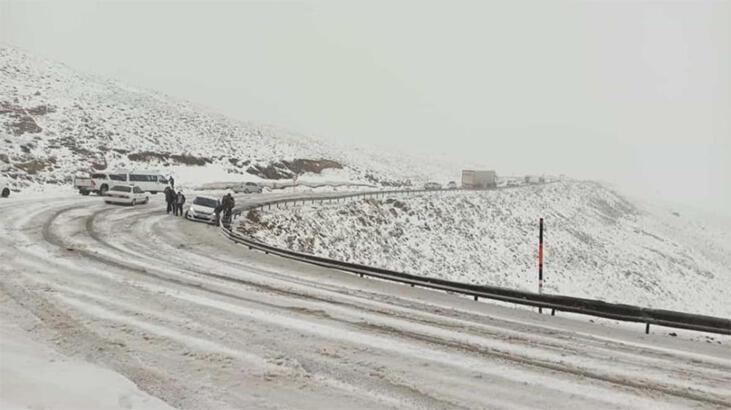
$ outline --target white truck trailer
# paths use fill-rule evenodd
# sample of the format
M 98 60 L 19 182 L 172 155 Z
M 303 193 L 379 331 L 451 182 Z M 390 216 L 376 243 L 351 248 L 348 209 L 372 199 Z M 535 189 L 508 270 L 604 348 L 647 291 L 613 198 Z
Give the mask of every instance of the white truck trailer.
M 485 170 L 481 171 L 477 170 L 462 170 L 462 188 L 467 189 L 489 189 L 496 188 L 497 184 L 497 173 L 493 170 Z

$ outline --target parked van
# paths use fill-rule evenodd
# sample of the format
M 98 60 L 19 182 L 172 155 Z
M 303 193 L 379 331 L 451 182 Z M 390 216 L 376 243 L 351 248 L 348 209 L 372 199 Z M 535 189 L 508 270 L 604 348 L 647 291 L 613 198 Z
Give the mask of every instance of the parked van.
M 143 191 L 155 194 L 159 192 L 163 192 L 169 182 L 162 174 L 157 171 L 134 170 L 130 171 L 124 170 L 118 170 L 105 173 L 96 173 L 89 176 L 91 177 L 75 177 L 74 181 L 74 185 L 82 195 L 88 195 L 91 191 L 104 196 L 112 185 L 128 185 L 137 186 Z
M 123 171 L 119 171 L 109 174 L 109 178 L 114 181 L 122 182 L 126 182 L 130 185 L 139 187 L 143 191 L 155 194 L 159 192 L 163 192 L 166 186 L 168 186 L 169 182 L 167 178 L 157 171 L 132 170 L 127 172 Z

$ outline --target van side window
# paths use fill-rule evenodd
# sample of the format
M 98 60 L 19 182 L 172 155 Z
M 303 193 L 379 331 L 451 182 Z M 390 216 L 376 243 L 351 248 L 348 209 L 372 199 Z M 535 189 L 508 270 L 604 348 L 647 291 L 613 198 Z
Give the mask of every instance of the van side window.
M 135 186 L 133 189 L 135 193 L 143 193 L 143 192 L 139 187 Z
M 144 175 L 140 175 L 130 174 L 129 176 L 129 180 L 132 181 L 137 182 L 141 182 L 146 181 L 146 176 Z
M 125 182 L 127 181 L 127 177 L 126 174 L 110 174 L 109 177 L 112 180 L 117 181 L 121 181 Z

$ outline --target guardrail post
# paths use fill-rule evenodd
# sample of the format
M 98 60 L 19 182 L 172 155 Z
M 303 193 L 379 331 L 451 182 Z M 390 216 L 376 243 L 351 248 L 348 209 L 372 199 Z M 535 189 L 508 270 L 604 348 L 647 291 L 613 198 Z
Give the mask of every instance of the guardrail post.
M 539 281 L 538 285 L 539 287 L 539 294 L 542 294 L 543 290 L 543 218 L 540 218 L 539 223 Z M 542 307 L 539 307 L 539 314 L 542 313 Z
M 555 311 L 557 310 L 553 309 L 552 308 L 551 316 L 555 316 Z
M 474 295 L 474 301 L 478 301 L 478 296 L 476 295 Z
M 647 334 L 649 334 L 650 324 L 651 323 L 646 323 L 645 332 Z

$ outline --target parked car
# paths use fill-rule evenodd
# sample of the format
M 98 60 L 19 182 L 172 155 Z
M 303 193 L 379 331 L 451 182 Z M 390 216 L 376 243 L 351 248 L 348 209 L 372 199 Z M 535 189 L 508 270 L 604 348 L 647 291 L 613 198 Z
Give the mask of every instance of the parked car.
M 107 196 L 104 201 L 109 204 L 123 204 L 130 205 L 145 204 L 149 202 L 149 196 L 139 186 L 125 185 L 114 185 L 106 192 Z
M 0 181 L 0 197 L 5 198 L 9 197 L 11 192 L 10 186 L 5 182 L 1 180 Z
M 449 181 L 447 185 L 447 189 L 457 189 L 458 187 L 456 182 L 454 181 Z
M 438 190 L 442 189 L 442 185 L 436 182 L 427 182 L 426 184 L 425 182 L 424 189 L 427 190 Z
M 206 196 L 196 196 L 195 198 L 187 209 L 184 214 L 185 218 L 189 220 L 199 221 L 216 224 L 215 210 L 220 204 L 220 200 Z
M 262 193 L 262 187 L 258 184 L 254 182 L 246 182 L 234 188 L 233 191 L 236 193 Z

